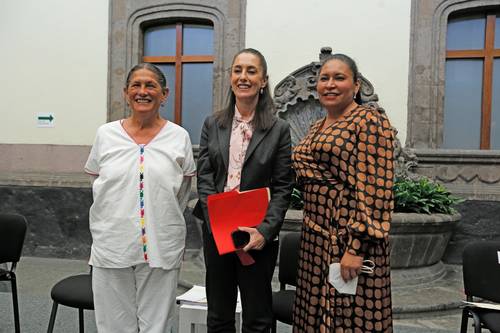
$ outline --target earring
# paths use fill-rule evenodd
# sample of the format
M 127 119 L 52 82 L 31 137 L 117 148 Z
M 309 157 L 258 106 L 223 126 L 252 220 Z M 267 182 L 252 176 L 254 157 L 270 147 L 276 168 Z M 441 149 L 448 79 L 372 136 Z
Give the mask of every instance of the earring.
M 264 91 L 264 89 L 262 88 L 260 88 L 260 94 L 262 95 Z
M 353 99 L 357 99 L 356 98 L 357 93 L 354 93 L 353 98 Z

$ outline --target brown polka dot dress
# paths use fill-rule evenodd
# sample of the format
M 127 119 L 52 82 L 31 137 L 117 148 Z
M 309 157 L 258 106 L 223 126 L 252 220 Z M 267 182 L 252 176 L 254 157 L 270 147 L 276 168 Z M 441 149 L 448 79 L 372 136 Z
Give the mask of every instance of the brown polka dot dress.
M 293 162 L 298 182 L 303 188 L 304 210 L 297 285 L 295 299 L 293 332 L 392 332 L 392 321 L 388 235 L 393 207 L 393 144 L 394 134 L 385 114 L 367 106 L 359 106 L 328 127 L 321 129 L 324 119 L 317 122 L 312 126 L 308 134 L 294 149 Z M 359 277 L 356 295 L 339 294 L 328 282 L 328 268 L 331 263 L 339 262 L 346 251 L 373 261 L 375 265 L 374 274 L 361 273 Z

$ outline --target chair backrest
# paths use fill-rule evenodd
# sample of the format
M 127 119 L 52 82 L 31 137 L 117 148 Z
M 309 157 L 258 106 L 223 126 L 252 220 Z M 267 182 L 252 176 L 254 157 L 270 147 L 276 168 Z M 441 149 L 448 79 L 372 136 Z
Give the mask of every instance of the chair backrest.
M 19 261 L 21 254 L 25 237 L 27 226 L 27 222 L 24 216 L 16 214 L 0 214 L 0 263 L 11 262 L 15 263 Z
M 279 237 L 280 241 L 279 270 L 278 277 L 281 284 L 286 284 L 296 286 L 298 264 L 299 258 L 299 253 L 301 233 L 297 232 L 291 232 Z
M 472 243 L 466 246 L 463 253 L 463 275 L 465 294 L 469 296 L 479 297 L 488 300 L 496 302 L 500 302 L 500 289 L 498 286 L 500 282 L 500 241 L 482 241 Z

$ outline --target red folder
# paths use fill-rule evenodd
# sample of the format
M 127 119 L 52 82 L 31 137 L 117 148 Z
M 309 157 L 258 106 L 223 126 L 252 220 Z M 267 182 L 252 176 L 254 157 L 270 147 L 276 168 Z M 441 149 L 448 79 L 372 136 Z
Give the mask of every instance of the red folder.
M 233 191 L 209 195 L 207 199 L 208 213 L 212 232 L 218 251 L 220 255 L 236 251 L 232 238 L 231 233 L 236 230 L 241 226 L 248 227 L 256 227 L 262 222 L 266 214 L 270 198 L 270 192 L 268 187 L 239 192 L 240 191 Z

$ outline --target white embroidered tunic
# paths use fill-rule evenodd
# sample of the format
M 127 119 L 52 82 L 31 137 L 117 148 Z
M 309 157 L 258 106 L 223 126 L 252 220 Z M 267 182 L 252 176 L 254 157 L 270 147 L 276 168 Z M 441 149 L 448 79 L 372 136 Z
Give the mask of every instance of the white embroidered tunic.
M 185 244 L 186 226 L 183 213 L 190 190 L 190 177 L 195 174 L 195 167 L 189 135 L 183 128 L 171 122 L 167 122 L 157 135 L 147 145 L 138 145 L 125 131 L 120 121 L 115 121 L 103 125 L 99 128 L 85 168 L 86 173 L 97 176 L 93 184 L 93 203 L 90 209 L 89 222 L 93 241 L 91 251 L 90 264 L 97 267 L 114 268 L 123 268 L 146 262 L 152 267 L 171 269 L 180 267 Z

